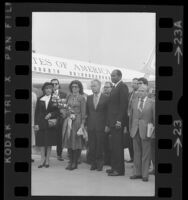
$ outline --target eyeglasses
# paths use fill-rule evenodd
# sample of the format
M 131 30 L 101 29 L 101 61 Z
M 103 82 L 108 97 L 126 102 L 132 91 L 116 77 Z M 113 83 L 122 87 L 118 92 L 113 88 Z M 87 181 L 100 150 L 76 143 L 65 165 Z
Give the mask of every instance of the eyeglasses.
M 78 88 L 78 86 L 74 85 L 70 86 L 73 88 Z
M 60 85 L 57 83 L 52 83 L 52 85 Z

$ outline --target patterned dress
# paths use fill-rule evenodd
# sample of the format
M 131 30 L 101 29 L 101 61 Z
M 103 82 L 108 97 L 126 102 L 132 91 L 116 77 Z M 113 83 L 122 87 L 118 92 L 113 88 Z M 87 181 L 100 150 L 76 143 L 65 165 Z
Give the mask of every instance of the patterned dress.
M 76 97 L 71 94 L 67 96 L 67 103 L 71 108 L 74 112 L 76 117 L 73 121 L 72 119 L 72 127 L 70 135 L 70 137 L 69 138 L 67 133 L 65 133 L 65 140 L 64 142 L 65 148 L 69 148 L 73 150 L 80 149 L 84 148 L 83 147 L 83 140 L 82 136 L 78 136 L 77 133 L 80 127 L 82 122 L 85 120 L 86 110 L 86 101 L 84 97 L 85 96 L 80 95 L 76 96 Z

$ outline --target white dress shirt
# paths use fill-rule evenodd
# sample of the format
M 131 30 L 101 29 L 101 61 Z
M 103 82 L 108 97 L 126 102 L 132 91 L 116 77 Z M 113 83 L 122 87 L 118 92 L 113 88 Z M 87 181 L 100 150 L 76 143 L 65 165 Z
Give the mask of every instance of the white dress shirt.
M 144 109 L 145 103 L 148 97 L 146 96 L 143 100 L 143 106 L 142 111 Z M 140 109 L 141 99 L 142 98 L 139 98 L 139 100 L 137 108 L 140 110 L 139 107 Z
M 51 96 L 52 95 L 47 95 L 43 96 L 40 100 L 45 102 L 46 109 L 47 109 Z
M 114 87 L 118 87 L 116 86 L 123 80 L 118 81 L 115 85 L 114 83 Z
M 96 98 L 96 105 L 94 101 L 95 110 L 97 106 L 101 95 L 101 92 L 97 93 L 99 94 L 93 94 L 93 100 L 95 101 L 94 99 Z

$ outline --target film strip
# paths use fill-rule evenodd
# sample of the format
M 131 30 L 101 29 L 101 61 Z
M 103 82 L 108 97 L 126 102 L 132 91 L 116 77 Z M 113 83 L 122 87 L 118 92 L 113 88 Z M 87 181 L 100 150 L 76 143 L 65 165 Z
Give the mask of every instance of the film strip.
M 183 132 L 182 115 L 178 109 L 182 106 L 183 86 L 183 35 L 184 31 L 183 16 L 183 6 L 149 6 L 145 7 L 141 6 L 122 6 L 81 5 L 48 4 L 16 3 L 5 3 L 5 119 L 4 142 L 4 148 L 5 186 L 4 190 L 5 194 L 5 199 L 32 199 L 31 192 L 31 140 L 30 136 L 31 128 L 31 60 L 32 45 L 31 43 L 32 33 L 32 12 L 37 11 L 77 11 L 97 11 L 126 12 L 130 11 L 141 12 L 156 12 L 156 107 L 156 165 L 155 192 L 155 197 L 146 197 L 149 199 L 182 199 L 182 146 Z M 43 197 L 43 199 L 60 199 L 60 197 Z M 41 199 L 41 197 L 35 197 L 35 199 Z M 135 197 L 126 197 L 131 199 Z

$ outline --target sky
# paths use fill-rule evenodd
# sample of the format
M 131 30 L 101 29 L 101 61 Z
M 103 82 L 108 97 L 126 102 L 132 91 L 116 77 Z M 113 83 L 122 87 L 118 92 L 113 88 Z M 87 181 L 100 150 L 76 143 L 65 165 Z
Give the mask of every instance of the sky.
M 138 13 L 109 13 L 95 12 L 91 13 L 83 12 L 34 12 L 32 19 L 32 49 L 37 53 L 53 56 L 89 62 L 126 68 L 136 70 L 141 70 L 155 47 L 156 18 L 155 13 L 146 13 L 142 12 Z

